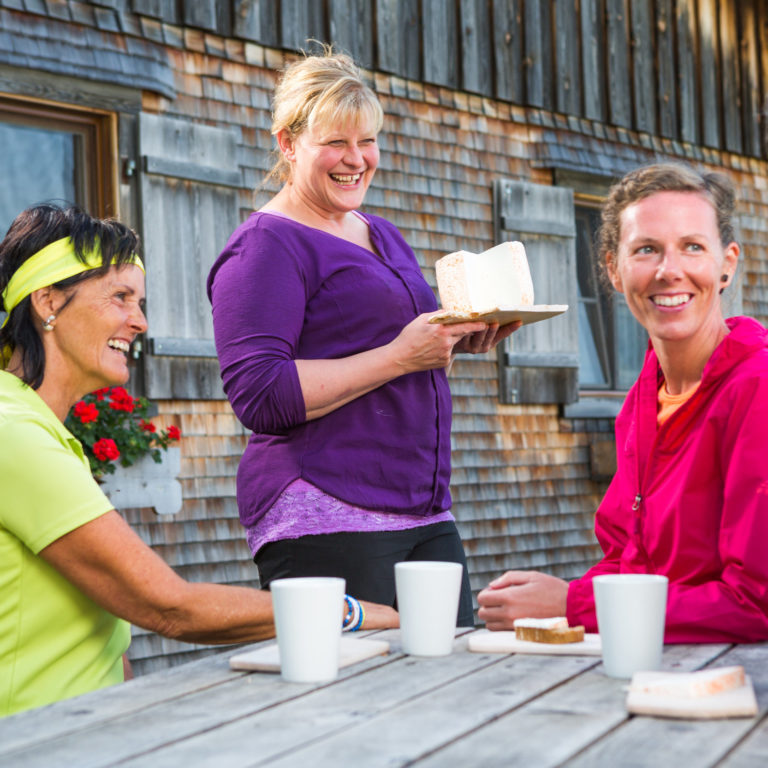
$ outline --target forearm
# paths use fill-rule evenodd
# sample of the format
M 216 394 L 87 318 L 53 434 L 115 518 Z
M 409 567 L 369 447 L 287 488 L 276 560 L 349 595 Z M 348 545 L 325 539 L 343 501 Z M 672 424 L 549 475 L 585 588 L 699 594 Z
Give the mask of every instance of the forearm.
M 274 627 L 271 596 L 268 592 L 250 588 L 208 583 L 190 583 L 181 578 L 153 551 L 148 547 L 116 512 L 112 511 L 70 532 L 41 551 L 39 555 L 92 600 L 111 613 L 136 625 L 170 638 L 191 642 L 218 644 L 259 641 L 274 636 Z M 369 629 L 398 626 L 397 612 L 386 606 L 366 604 L 366 619 L 362 628 Z
M 41 551 L 40 555 L 89 598 L 111 613 L 132 623 L 168 637 L 194 642 L 229 643 L 264 639 L 274 634 L 271 599 L 268 593 L 255 589 L 185 581 L 148 547 L 116 512 L 112 511 L 70 532 Z
M 306 410 L 306 420 L 316 419 L 375 389 L 405 373 L 407 369 L 393 357 L 389 345 L 340 359 L 314 360 L 297 360 L 296 365 Z
M 308 419 L 317 418 L 402 375 L 414 372 L 445 368 L 449 365 L 454 346 L 469 334 L 481 333 L 484 339 L 487 326 L 483 323 L 463 323 L 452 325 L 433 324 L 428 321 L 434 313 L 427 313 L 418 316 L 402 330 L 398 336 L 389 343 L 367 351 L 342 358 L 317 360 L 297 360 L 296 364 Z
M 162 609 L 153 611 L 142 624 L 145 628 L 167 637 L 188 642 L 211 644 L 225 644 L 243 642 L 253 642 L 273 637 L 275 633 L 274 627 L 271 596 L 268 592 L 245 587 L 228 586 L 209 583 L 185 583 L 179 592 L 178 599 Z

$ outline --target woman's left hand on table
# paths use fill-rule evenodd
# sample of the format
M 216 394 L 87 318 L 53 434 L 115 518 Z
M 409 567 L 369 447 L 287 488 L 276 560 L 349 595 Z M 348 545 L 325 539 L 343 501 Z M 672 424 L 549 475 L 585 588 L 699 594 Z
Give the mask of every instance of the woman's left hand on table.
M 364 620 L 361 629 L 365 630 L 395 628 L 399 627 L 399 614 L 394 608 L 381 604 L 364 601 L 360 601 L 364 611 Z
M 489 630 L 512 630 L 514 620 L 520 618 L 546 618 L 566 615 L 568 582 L 556 577 L 536 571 L 509 571 L 492 582 L 478 594 L 479 611 L 478 616 L 486 625 Z

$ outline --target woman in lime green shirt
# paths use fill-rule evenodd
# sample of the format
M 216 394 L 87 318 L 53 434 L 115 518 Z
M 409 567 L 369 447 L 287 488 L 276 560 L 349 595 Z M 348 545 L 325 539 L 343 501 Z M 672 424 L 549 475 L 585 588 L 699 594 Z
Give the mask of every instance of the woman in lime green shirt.
M 129 345 L 147 328 L 144 312 L 144 268 L 137 254 L 137 235 L 119 222 L 97 220 L 75 208 L 42 205 L 28 209 L 14 221 L 0 247 L 0 288 L 6 318 L 0 331 L 0 605 L 0 717 L 123 681 L 122 657 L 130 642 L 129 622 L 173 638 L 202 643 L 229 643 L 260 640 L 274 635 L 270 594 L 255 589 L 187 582 L 174 573 L 126 524 L 94 481 L 79 443 L 62 425 L 72 405 L 90 391 L 127 382 Z M 397 615 L 391 608 L 367 604 L 364 628 L 397 626 Z

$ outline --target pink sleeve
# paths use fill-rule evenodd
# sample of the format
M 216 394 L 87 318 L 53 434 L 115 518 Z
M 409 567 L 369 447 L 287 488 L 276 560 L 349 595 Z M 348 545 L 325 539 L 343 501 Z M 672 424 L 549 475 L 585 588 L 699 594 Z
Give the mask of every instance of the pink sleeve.
M 567 616 L 569 625 L 573 626 L 584 625 L 587 632 L 597 632 L 597 624 L 593 594 L 592 579 L 596 575 L 620 572 L 620 559 L 627 540 L 625 526 L 618 524 L 620 513 L 618 495 L 619 479 L 618 474 L 611 483 L 598 509 L 595 520 L 595 532 L 604 554 L 603 558 L 580 578 L 570 582 L 567 598 Z

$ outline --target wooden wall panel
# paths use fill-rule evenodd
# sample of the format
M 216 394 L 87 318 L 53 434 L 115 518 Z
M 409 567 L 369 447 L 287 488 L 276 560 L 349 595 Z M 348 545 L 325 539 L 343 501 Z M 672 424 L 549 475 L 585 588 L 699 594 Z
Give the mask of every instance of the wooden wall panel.
M 544 2 L 525 5 L 524 24 L 526 85 L 526 101 L 528 105 L 549 109 L 553 108 L 553 87 L 554 83 L 551 51 L 553 50 L 552 40 L 551 7 L 549 0 Z
M 699 67 L 701 87 L 701 99 L 700 103 L 702 129 L 701 140 L 704 145 L 710 147 L 720 147 L 722 132 L 722 120 L 721 116 L 722 104 L 721 93 L 720 39 L 717 12 L 717 0 L 699 0 L 698 6 L 699 52 Z
M 278 30 L 278 5 L 270 0 L 232 0 L 232 25 L 233 33 L 236 37 L 258 42 L 264 45 L 275 46 L 279 45 L 280 40 Z
M 461 60 L 461 89 L 476 93 L 487 93 L 492 80 L 492 71 L 493 53 L 488 41 L 491 40 L 489 6 L 485 3 L 474 0 L 460 0 L 459 8 L 460 16 L 459 20 Z
M 221 4 L 217 4 L 215 0 L 182 0 L 182 19 L 184 24 L 215 32 L 219 30 L 219 9 L 223 7 Z
M 621 127 L 632 127 L 632 110 L 629 51 L 630 53 L 628 0 L 606 0 L 607 39 L 608 111 L 610 122 Z
M 523 58 L 522 17 L 522 0 L 492 0 L 492 26 L 493 40 L 495 97 L 521 104 L 524 98 Z
M 582 101 L 581 94 L 581 74 L 579 64 L 579 40 L 578 31 L 579 27 L 578 4 L 575 0 L 556 0 L 554 20 L 556 75 L 555 107 L 557 111 L 573 115 L 580 114 Z
M 724 129 L 724 148 L 730 151 L 740 153 L 743 147 L 742 126 L 742 99 L 739 42 L 738 33 L 738 21 L 736 8 L 732 4 L 720 2 L 721 53 L 722 62 L 723 111 Z
M 308 40 L 313 39 L 330 42 L 325 7 L 325 3 L 321 3 L 314 0 L 280 0 L 280 40 L 283 47 L 298 50 L 315 50 Z
M 581 0 L 580 7 L 581 59 L 583 90 L 583 115 L 588 118 L 602 122 L 606 117 L 606 75 L 605 52 L 605 32 L 604 21 L 605 15 L 604 0 Z
M 352 55 L 356 62 L 366 68 L 371 68 L 374 63 L 373 28 L 373 12 L 371 3 L 367 0 L 328 0 L 328 14 L 330 38 L 333 42 Z
M 634 102 L 635 128 L 650 133 L 655 133 L 657 116 L 655 93 L 655 73 L 653 52 L 655 48 L 652 8 L 652 0 L 635 0 L 631 3 L 632 73 L 632 89 Z
M 160 42 L 172 39 L 179 46 L 181 26 L 197 31 L 196 48 L 217 48 L 228 37 L 291 50 L 319 51 L 319 45 L 309 40 L 333 41 L 366 68 L 526 106 L 531 106 L 666 138 L 762 157 L 766 156 L 764 117 L 768 71 L 768 4 L 762 0 L 465 0 L 199 0 L 126 0 L 113 6 L 123 28 Z M 140 24 L 133 15 L 146 17 Z
M 739 5 L 739 17 L 740 41 L 742 81 L 742 97 L 744 126 L 744 151 L 750 155 L 759 155 L 761 150 L 760 121 L 761 113 L 768 107 L 760 98 L 760 69 L 758 45 L 758 19 L 757 8 L 758 0 L 743 0 Z M 765 6 L 765 2 L 758 3 Z
M 698 36 L 696 32 L 695 0 L 676 0 L 676 18 L 678 73 L 678 107 L 680 115 L 680 139 L 692 143 L 699 143 L 700 135 L 700 106 L 698 72 Z
M 132 9 L 135 13 L 157 18 L 173 24 L 178 23 L 179 19 L 177 5 L 175 0 L 131 0 L 130 4 Z
M 377 68 L 385 72 L 401 75 L 410 79 L 419 80 L 422 72 L 421 59 L 421 20 L 419 14 L 419 0 L 378 0 L 377 5 L 376 31 L 377 37 Z
M 768 157 L 768 3 L 757 3 L 757 28 L 760 56 L 760 80 L 762 85 L 760 102 L 764 107 L 760 114 L 761 142 L 761 157 Z
M 423 40 L 423 69 L 425 82 L 450 87 L 459 87 L 458 58 L 458 9 L 454 0 L 422 0 Z

